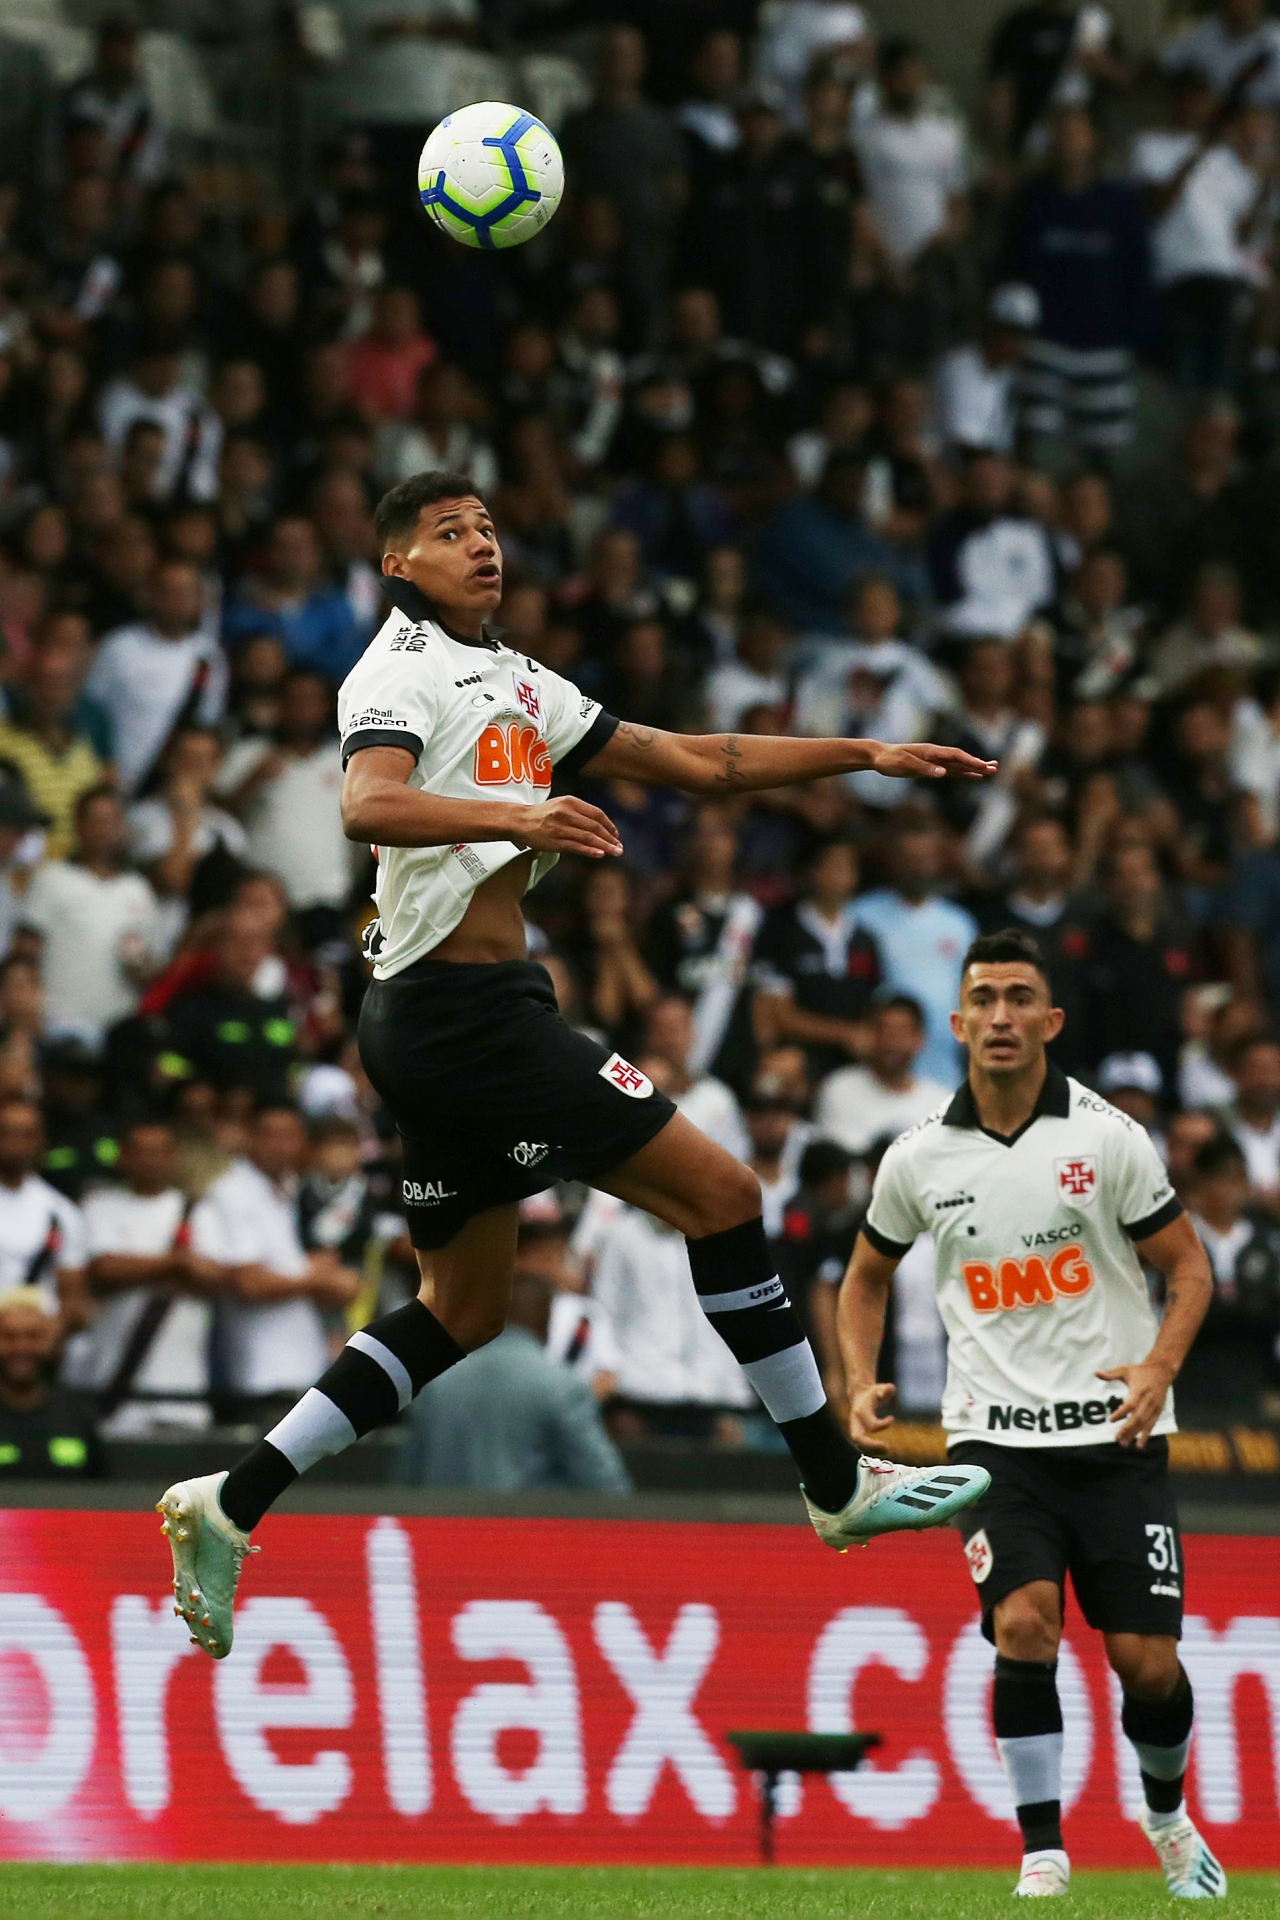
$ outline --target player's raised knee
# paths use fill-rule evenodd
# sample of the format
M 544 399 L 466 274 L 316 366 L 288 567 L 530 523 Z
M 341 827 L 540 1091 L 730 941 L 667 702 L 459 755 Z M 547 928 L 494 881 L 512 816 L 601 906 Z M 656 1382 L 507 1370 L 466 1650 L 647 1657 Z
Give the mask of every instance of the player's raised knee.
M 690 1230 L 690 1237 L 696 1238 L 726 1230 L 758 1217 L 762 1211 L 762 1197 L 759 1181 L 752 1170 L 726 1153 L 718 1157 L 714 1166 L 699 1183 L 699 1191 L 691 1199 L 698 1220 Z

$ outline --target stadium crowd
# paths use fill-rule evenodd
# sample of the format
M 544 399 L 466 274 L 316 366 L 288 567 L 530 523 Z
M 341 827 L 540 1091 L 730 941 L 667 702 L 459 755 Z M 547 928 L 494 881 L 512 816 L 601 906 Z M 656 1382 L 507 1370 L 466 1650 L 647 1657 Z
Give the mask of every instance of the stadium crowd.
M 107 20 L 89 74 L 61 94 L 30 165 L 0 187 L 0 1472 L 93 1471 L 107 1438 L 271 1421 L 348 1330 L 417 1287 L 397 1200 L 396 1145 L 354 1047 L 373 866 L 341 833 L 334 691 L 383 616 L 371 512 L 381 490 L 426 466 L 464 470 L 493 507 L 506 557 L 505 639 L 631 720 L 662 728 L 939 739 L 1001 762 L 988 786 L 929 788 L 866 773 L 713 807 L 623 783 L 580 787 L 618 823 L 626 860 L 585 871 L 566 860 L 527 900 L 531 942 L 571 1020 L 608 1038 L 759 1174 L 780 1263 L 840 1399 L 834 1294 L 883 1143 L 945 1100 L 963 1068 L 948 1026 L 962 953 L 977 931 L 1015 924 L 1041 941 L 1068 1017 L 1057 1058 L 1152 1132 L 1211 1252 L 1217 1296 L 1181 1389 L 1187 1404 L 1280 1419 L 1280 311 L 1273 278 L 1280 31 L 1258 0 L 1222 0 L 1139 61 L 1102 6 L 1031 0 L 996 27 L 982 102 L 963 114 L 918 47 L 842 0 L 648 0 L 625 9 L 491 7 L 476 31 L 567 46 L 590 63 L 592 100 L 562 121 L 567 203 L 542 237 L 509 257 L 473 255 L 429 230 L 402 172 L 414 129 L 337 129 L 311 192 L 291 206 L 270 182 L 233 248 L 217 237 L 139 78 L 133 28 Z M 418 1409 L 405 1471 L 425 1479 L 626 1481 L 603 1431 L 766 1445 L 748 1387 L 695 1306 L 679 1236 L 614 1202 L 563 1191 L 526 1204 L 513 1329 Z M 899 1270 L 885 1363 L 908 1412 L 937 1408 L 944 1360 L 926 1240 Z M 544 1444 L 475 1420 L 515 1384 Z

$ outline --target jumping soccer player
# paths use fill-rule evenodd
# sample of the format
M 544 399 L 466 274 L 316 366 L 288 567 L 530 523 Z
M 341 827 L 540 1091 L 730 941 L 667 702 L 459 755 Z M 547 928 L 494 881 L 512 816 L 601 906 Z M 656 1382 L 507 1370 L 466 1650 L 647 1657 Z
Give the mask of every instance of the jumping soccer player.
M 358 1022 L 362 1062 L 404 1137 L 403 1195 L 423 1279 L 419 1298 L 358 1332 L 318 1383 L 232 1471 L 174 1485 L 158 1503 L 174 1555 L 176 1601 L 196 1641 L 217 1658 L 231 1650 L 234 1592 L 252 1528 L 299 1473 L 396 1416 L 425 1385 L 503 1329 L 522 1198 L 560 1179 L 581 1179 L 655 1215 L 685 1234 L 699 1301 L 779 1427 L 798 1466 L 810 1515 L 820 1538 L 840 1550 L 884 1532 L 941 1524 L 987 1488 L 983 1466 L 917 1471 L 861 1459 L 829 1409 L 814 1358 L 768 1253 L 755 1174 L 703 1135 L 630 1063 L 561 1020 L 547 972 L 527 960 L 522 898 L 564 852 L 592 860 L 623 852 L 614 824 L 594 805 L 549 794 L 553 768 L 725 797 L 868 767 L 890 775 L 982 778 L 995 767 L 954 748 L 841 740 L 670 735 L 618 722 L 558 675 L 504 647 L 484 629 L 502 597 L 501 556 L 491 517 L 466 476 L 433 471 L 402 482 L 381 500 L 376 519 L 393 611 L 340 691 L 347 836 L 376 846 L 378 915 L 368 947 L 374 974 Z
M 1208 1259 L 1143 1128 L 1047 1061 L 1045 1047 L 1063 1028 L 1038 946 L 1013 929 L 978 938 L 966 954 L 953 1033 L 968 1048 L 969 1076 L 949 1104 L 900 1137 L 885 1153 L 839 1300 L 838 1316 L 855 1443 L 881 1451 L 894 1389 L 875 1380 L 888 1295 L 895 1267 L 922 1231 L 934 1236 L 939 1306 L 950 1339 L 943 1411 L 949 1461 L 988 1468 L 991 1490 L 960 1517 L 967 1561 L 983 1607 L 983 1634 L 996 1645 L 993 1724 L 1024 1839 L 1019 1895 L 1065 1894 L 1071 1873 L 1060 1827 L 1062 1722 L 1055 1677 L 1067 1571 L 1087 1623 L 1103 1634 L 1107 1657 L 1123 1688 L 1123 1726 L 1138 1756 L 1146 1805 L 1140 1820 L 1177 1898 L 1221 1897 L 1226 1876 L 1187 1815 L 1182 1794 L 1193 1715 L 1192 1691 L 1179 1659 L 1184 1576 L 1165 1437 L 1175 1426 L 1171 1386 L 1203 1319 L 1213 1292 Z M 1165 1316 L 1157 1327 L 1138 1257 L 1166 1276 Z

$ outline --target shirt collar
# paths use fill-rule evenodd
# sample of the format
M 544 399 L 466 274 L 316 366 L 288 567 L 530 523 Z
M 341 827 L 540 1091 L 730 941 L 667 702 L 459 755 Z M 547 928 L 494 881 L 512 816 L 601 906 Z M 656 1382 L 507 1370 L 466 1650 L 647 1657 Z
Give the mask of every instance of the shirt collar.
M 1006 1136 L 981 1126 L 968 1077 L 961 1084 L 943 1118 L 943 1125 L 981 1131 L 1000 1144 L 1011 1146 L 1042 1116 L 1068 1118 L 1070 1113 L 1070 1090 L 1067 1077 L 1053 1062 L 1049 1060 L 1044 1081 L 1035 1105 L 1029 1117 L 1013 1135 Z
M 498 651 L 498 643 L 488 636 L 478 639 L 457 635 L 441 621 L 431 602 L 412 582 L 393 576 L 383 575 L 382 588 L 385 598 L 414 623 L 430 622 L 439 627 L 449 638 L 457 643 L 494 652 Z

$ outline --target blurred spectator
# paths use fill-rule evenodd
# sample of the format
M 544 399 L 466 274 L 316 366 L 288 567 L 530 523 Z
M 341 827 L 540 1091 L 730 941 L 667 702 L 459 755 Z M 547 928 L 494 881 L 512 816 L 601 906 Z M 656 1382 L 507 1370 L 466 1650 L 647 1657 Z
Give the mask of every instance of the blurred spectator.
M 108 776 L 110 720 L 82 693 L 91 657 L 84 619 L 76 613 L 52 614 L 41 629 L 40 640 L 20 679 L 11 682 L 6 694 L 7 717 L 0 721 L 0 759 L 17 773 L 49 828 L 46 852 L 51 857 L 64 857 L 71 845 L 75 807 L 80 796 Z
M 599 1301 L 586 1290 L 586 1276 L 581 1263 L 570 1253 L 570 1225 L 562 1218 L 521 1221 L 517 1246 L 517 1269 L 524 1275 L 538 1275 L 553 1292 L 545 1344 L 548 1356 L 569 1368 L 577 1377 L 588 1384 L 597 1402 L 607 1403 L 616 1389 L 618 1352 L 611 1325 Z
M 109 171 L 128 187 L 146 187 L 160 178 L 167 160 L 167 137 L 140 74 L 138 30 L 129 19 L 115 13 L 98 21 L 94 62 L 89 71 L 66 90 L 61 100 L 61 130 L 64 141 L 81 127 L 93 127 L 101 137 L 101 155 Z
M 1117 847 L 1104 874 L 1105 907 L 1089 928 L 1085 985 L 1086 1028 L 1089 1056 L 1094 1063 L 1114 1052 L 1146 1051 L 1157 1061 L 1165 1087 L 1175 1085 L 1180 1034 L 1180 997 L 1194 980 L 1195 966 L 1188 926 L 1164 887 L 1152 850 L 1137 838 Z
M 114 454 L 125 450 L 132 429 L 141 425 L 155 426 L 164 437 L 157 450 L 150 498 L 161 500 L 183 495 L 203 502 L 215 499 L 218 488 L 218 467 L 223 431 L 221 421 L 197 388 L 189 383 L 179 347 L 163 334 L 144 341 L 133 358 L 130 373 L 108 381 L 102 392 L 98 417 L 105 441 Z
M 1013 866 L 1008 889 L 979 902 L 976 909 L 983 932 L 994 932 L 1009 926 L 1029 934 L 1038 944 L 1049 968 L 1054 1004 L 1064 1009 L 1064 1029 L 1051 1048 L 1052 1057 L 1063 1070 L 1081 1077 L 1091 1062 L 1086 1061 L 1082 961 L 1088 950 L 1088 903 L 1073 892 L 1075 849 L 1065 825 L 1053 816 L 1032 816 L 1023 820 L 1012 837 Z
M 294 264 L 286 259 L 268 258 L 253 266 L 242 293 L 229 316 L 221 342 L 223 358 L 251 362 L 260 368 L 266 384 L 269 410 L 274 417 L 285 417 L 303 390 L 305 336 L 300 315 L 298 272 Z
M 638 337 L 647 344 L 656 332 L 670 233 L 685 191 L 684 152 L 678 128 L 641 92 L 646 59 L 644 40 L 635 26 L 616 24 L 602 27 L 598 44 L 593 104 L 569 116 L 559 134 L 568 172 L 592 183 L 593 194 L 609 199 L 618 211 L 622 230 L 621 273 L 625 302 L 635 311 Z
M 60 1330 L 57 1316 L 36 1289 L 19 1285 L 0 1290 L 0 1479 L 54 1479 L 100 1477 L 104 1472 L 103 1452 L 96 1436 L 96 1410 L 91 1398 L 56 1385 Z
M 223 756 L 218 735 L 211 729 L 188 726 L 174 732 L 160 763 L 158 790 L 150 797 L 134 804 L 128 814 L 129 849 L 132 860 L 146 875 L 160 901 L 160 941 L 167 954 L 176 946 L 185 928 L 198 868 L 212 856 L 219 855 L 224 869 L 245 854 L 245 835 L 237 822 L 211 802 Z
M 383 1254 L 402 1239 L 403 1226 L 397 1215 L 389 1212 L 378 1180 L 363 1165 L 365 1141 L 353 1117 L 333 1111 L 312 1120 L 309 1129 L 310 1151 L 298 1198 L 299 1229 L 305 1251 L 332 1250 L 348 1268 L 361 1276 L 361 1294 L 353 1313 L 371 1314 L 377 1305 Z M 313 1101 L 317 1091 L 312 1085 L 303 1091 L 310 1094 Z
M 20 902 L 25 892 L 31 866 L 41 857 L 43 836 L 37 831 L 48 825 L 48 818 L 35 807 L 25 785 L 20 779 L 0 767 L 0 962 L 9 952 L 16 926 L 21 916 Z
M 215 789 L 244 824 L 246 856 L 252 865 L 279 875 L 291 905 L 307 926 L 309 947 L 338 931 L 338 918 L 351 890 L 355 851 L 343 833 L 338 803 L 343 774 L 328 683 L 316 674 L 295 670 L 284 680 L 274 741 L 260 737 L 245 739 L 231 750 L 218 776 Z
M 644 1059 L 658 1061 L 662 1066 L 661 1084 L 681 1113 L 704 1133 L 737 1158 L 746 1160 L 749 1145 L 737 1099 L 729 1087 L 696 1062 L 694 1048 L 701 1037 L 696 1031 L 691 1004 L 681 995 L 672 995 L 657 1001 L 650 1011 L 646 1028 Z
M 1184 1203 L 1190 1198 L 1195 1184 L 1194 1160 L 1201 1147 L 1221 1133 L 1218 1121 L 1213 1114 L 1199 1108 L 1174 1113 L 1170 1121 L 1166 1138 L 1170 1182 Z
M 628 1418 L 613 1423 L 615 1431 L 706 1438 L 716 1433 L 718 1414 L 750 1410 L 755 1400 L 747 1381 L 697 1305 L 684 1238 L 653 1217 L 626 1206 L 617 1211 L 604 1229 L 593 1273 L 592 1294 L 607 1314 L 618 1345 L 618 1395 Z
M 109 243 L 114 211 L 111 182 L 97 173 L 76 177 L 66 183 L 45 241 L 45 259 L 32 316 L 38 332 L 52 344 L 86 351 L 94 342 L 94 329 L 105 319 L 123 284 L 123 266 Z M 56 370 L 48 366 L 45 384 L 48 407 L 36 430 L 49 453 L 62 437 L 56 393 L 67 364 L 63 361 Z
M 739 144 L 739 128 L 734 109 L 743 83 L 743 49 L 740 37 L 729 29 L 713 28 L 705 33 L 697 49 L 690 71 L 694 91 L 679 107 L 676 118 L 690 144 L 692 170 L 696 176 L 714 157 L 732 152 Z
M 1280 1208 L 1280 1045 L 1263 1035 L 1242 1042 L 1234 1066 L 1235 1098 L 1224 1116 L 1245 1160 L 1252 1197 L 1275 1211 Z
M 824 1080 L 814 1109 L 814 1122 L 820 1134 L 836 1142 L 855 1158 L 865 1156 L 877 1139 L 893 1139 L 950 1099 L 952 1086 L 916 1074 L 913 1067 L 925 1041 L 924 1014 L 918 1003 L 906 994 L 894 994 L 876 1003 L 871 1014 L 865 1065 L 849 1065 L 836 1070 Z
M 201 625 L 203 591 L 198 571 L 185 561 L 166 561 L 157 568 L 149 593 L 150 619 L 121 626 L 104 637 L 85 684 L 86 692 L 107 712 L 111 722 L 115 761 L 122 789 L 127 795 L 145 791 L 175 733 L 192 721 L 208 727 L 220 721 L 225 708 L 227 681 L 226 655 Z
M 47 1146 L 41 1162 L 41 1174 L 69 1198 L 79 1203 L 89 1186 L 113 1175 L 119 1156 L 118 1126 L 106 1100 L 105 1065 L 102 1055 L 79 1039 L 73 1037 L 49 1041 L 41 1048 L 42 1102 Z
M 1015 498 L 1015 471 L 1005 457 L 993 451 L 977 451 L 967 460 L 961 504 L 935 521 L 928 551 L 929 570 L 943 630 L 954 635 L 995 636 L 1010 641 L 1017 639 L 1034 613 L 1052 601 L 1055 583 L 1052 549 L 1041 525 L 1018 510 Z
M 862 73 L 869 63 L 874 41 L 873 27 L 862 7 L 847 0 L 785 0 L 770 10 L 758 46 L 758 70 L 783 88 L 790 120 L 797 124 L 801 116 L 803 93 L 816 64 L 854 76 Z
M 1280 26 L 1267 16 L 1266 0 L 1218 0 L 1212 11 L 1195 26 L 1189 26 L 1162 51 L 1161 64 L 1166 72 L 1176 74 L 1189 71 L 1200 76 L 1216 95 L 1223 96 L 1238 90 L 1251 105 L 1280 106 Z
M 1139 1050 L 1109 1055 L 1098 1064 L 1094 1076 L 1097 1089 L 1116 1108 L 1127 1115 L 1147 1132 L 1163 1158 L 1165 1146 L 1159 1123 L 1164 1086 L 1160 1068 L 1152 1056 Z
M 191 1205 L 177 1183 L 175 1144 L 170 1129 L 156 1121 L 139 1121 L 124 1131 L 118 1167 L 121 1184 L 93 1191 L 84 1205 L 88 1289 L 99 1305 L 92 1327 L 73 1344 L 63 1375 L 67 1381 L 97 1395 L 108 1437 L 142 1437 L 158 1429 L 197 1430 L 210 1425 L 210 1358 L 214 1303 L 230 1277 L 228 1269 L 192 1250 L 190 1225 Z
M 855 925 L 873 938 L 880 955 L 885 989 L 914 998 L 925 1012 L 926 1040 L 917 1064 L 922 1074 L 954 1087 L 959 1076 L 959 1051 L 950 1031 L 949 1016 L 957 1002 L 962 956 L 977 933 L 977 925 L 968 913 L 940 893 L 944 845 L 938 830 L 928 825 L 906 826 L 896 837 L 889 854 L 891 886 L 867 892 L 855 903 Z
M 961 236 L 968 216 L 963 136 L 959 122 L 938 112 L 929 99 L 930 70 L 922 46 L 908 39 L 883 40 L 877 56 L 878 106 L 854 127 L 854 140 L 867 188 L 866 214 L 874 243 L 894 275 L 919 274 Z
M 1033 288 L 1015 282 L 997 287 L 990 297 L 982 336 L 977 343 L 956 346 L 941 356 L 934 377 L 933 406 L 936 429 L 945 445 L 958 451 L 983 449 L 1006 455 L 1013 454 L 1017 429 L 1018 381 L 1028 342 L 1039 330 L 1041 319 L 1040 299 Z
M 847 591 L 858 574 L 873 570 L 887 575 L 906 599 L 922 600 L 928 588 L 919 565 L 869 529 L 862 511 L 866 461 L 857 451 L 835 451 L 827 461 L 818 489 L 785 505 L 762 529 L 756 551 L 756 579 L 761 591 L 778 604 L 799 629 L 828 634 L 840 632 L 840 609 Z
M 762 1075 L 745 1096 L 742 1111 L 751 1147 L 746 1161 L 760 1182 L 764 1228 L 771 1241 L 782 1234 L 784 1210 L 798 1186 L 800 1158 L 813 1137 L 813 1127 L 798 1117 L 771 1078 Z
M 1214 1289 L 1209 1311 L 1179 1377 L 1185 1404 L 1221 1417 L 1274 1418 L 1280 1384 L 1280 1233 L 1271 1217 L 1257 1208 L 1242 1148 L 1228 1136 L 1219 1134 L 1201 1145 L 1194 1156 L 1190 1216 L 1211 1261 Z
M 701 480 L 698 453 L 692 437 L 670 434 L 657 445 L 648 479 L 626 490 L 613 505 L 612 523 L 636 534 L 643 561 L 661 575 L 671 575 L 692 581 L 700 576 L 709 550 L 728 541 L 732 530 L 731 514 L 719 490 Z
M 988 110 L 993 126 L 1015 156 L 1041 153 L 1048 139 L 1048 118 L 1058 107 L 1088 107 L 1099 89 L 1122 84 L 1128 77 L 1112 12 L 1099 4 L 1080 5 L 1077 0 L 1033 0 L 1004 15 L 993 33 L 988 52 L 990 87 Z
M 82 1211 L 35 1172 L 45 1148 L 41 1110 L 32 1100 L 7 1096 L 0 1099 L 0 1282 L 4 1289 L 29 1289 L 48 1314 L 60 1316 L 63 1331 L 72 1333 L 83 1327 L 88 1316 L 85 1288 L 86 1246 Z
M 750 1078 L 755 1054 L 751 1020 L 751 957 L 763 916 L 760 905 L 737 884 L 738 839 L 727 811 L 705 805 L 699 809 L 686 842 L 685 867 L 675 897 L 657 906 L 650 924 L 645 956 L 660 987 L 669 994 L 687 996 L 693 1004 L 689 1065 L 694 1072 L 708 1071 L 738 1089 Z
M 1141 609 L 1128 604 L 1128 574 L 1123 558 L 1115 552 L 1099 547 L 1084 556 L 1055 612 L 1054 671 L 1063 694 L 1081 701 L 1108 697 L 1125 681 L 1137 661 L 1143 616 Z
M 871 998 L 881 979 L 881 958 L 877 941 L 860 924 L 861 901 L 854 900 L 860 876 L 856 850 L 848 841 L 834 841 L 817 849 L 804 873 L 802 897 L 792 906 L 773 910 L 762 928 L 755 948 L 754 967 L 758 984 L 757 1029 L 763 1043 L 798 1042 L 806 1048 L 815 1072 L 821 1074 L 866 1051 L 866 1018 Z
M 1240 624 L 1240 592 L 1238 579 L 1232 568 L 1208 564 L 1195 580 L 1184 618 L 1176 622 L 1154 645 L 1147 659 L 1147 681 L 1152 697 L 1163 698 L 1183 691 L 1203 673 L 1212 667 L 1253 668 L 1263 663 L 1266 652 L 1263 641 Z
M 1028 181 L 1009 210 L 1003 264 L 1007 274 L 1034 287 L 1041 304 L 1041 330 L 1026 355 L 1024 429 L 1033 440 L 1066 442 L 1096 459 L 1107 459 L 1129 443 L 1132 434 L 1133 350 L 1147 338 L 1153 322 L 1150 251 L 1145 213 L 1136 190 L 1124 182 L 1099 177 L 1096 164 L 1098 138 L 1087 112 L 1077 106 L 1058 109 L 1051 128 L 1047 172 Z
M 498 1338 L 429 1386 L 416 1400 L 409 1416 L 410 1433 L 396 1471 L 399 1479 L 409 1485 L 470 1487 L 506 1491 L 575 1487 L 617 1494 L 630 1492 L 630 1477 L 603 1424 L 590 1386 L 545 1350 L 553 1293 L 541 1276 L 517 1271 L 513 1284 L 507 1326 Z
M 34 877 L 23 905 L 22 918 L 41 935 L 41 964 L 49 1029 L 97 1043 L 109 1026 L 133 1011 L 143 983 L 158 962 L 157 901 L 143 876 L 124 870 L 129 831 L 120 799 L 113 789 L 99 786 L 82 793 L 75 807 L 75 843 L 68 859 L 45 863 Z
M 388 418 L 379 425 L 375 443 L 375 473 L 380 487 L 388 488 L 417 472 L 432 468 L 464 473 L 471 479 L 482 497 L 492 492 L 498 478 L 497 460 L 491 448 L 475 429 L 478 407 L 476 397 L 463 371 L 448 362 L 432 361 L 418 373 L 412 418 Z
M 226 1379 L 224 1414 L 268 1424 L 277 1405 L 293 1402 L 325 1368 L 329 1357 L 322 1309 L 345 1309 L 357 1295 L 358 1281 L 329 1249 L 306 1254 L 299 1238 L 296 1215 L 297 1182 L 307 1140 L 299 1115 L 287 1105 L 266 1105 L 256 1113 L 249 1129 L 247 1151 L 216 1180 L 191 1214 L 191 1242 L 196 1255 L 232 1270 L 217 1319 Z
M 856 1239 L 861 1210 L 853 1191 L 851 1155 L 832 1140 L 818 1139 L 804 1149 L 798 1168 L 798 1190 L 785 1207 L 777 1250 L 780 1277 L 812 1341 L 829 1399 L 837 1403 L 843 1398 L 844 1375 L 836 1332 L 836 1298 Z
M 743 609 L 737 624 L 734 658 L 720 661 L 708 675 L 706 685 L 706 720 L 709 731 L 728 732 L 737 729 L 746 710 L 763 705 L 777 708 L 787 700 L 788 685 L 784 667 L 793 639 L 787 623 L 766 604 Z
M 263 1098 L 279 1098 L 294 1058 L 296 1032 L 282 980 L 267 992 L 260 991 L 262 968 L 272 954 L 272 935 L 243 909 L 231 915 L 214 948 L 212 968 L 173 998 L 165 1012 L 172 1048 L 215 1088 L 252 1088 Z
M 350 347 L 347 358 L 347 377 L 352 400 L 371 422 L 407 420 L 414 410 L 414 397 L 422 371 L 432 363 L 438 354 L 435 342 L 421 328 L 418 297 L 407 287 L 390 286 L 379 289 L 373 298 L 369 328 Z
M 364 642 L 345 594 L 325 580 L 321 544 L 313 521 L 300 515 L 284 515 L 273 524 L 261 573 L 241 580 L 237 594 L 226 604 L 223 637 L 231 645 L 253 633 L 276 632 L 283 638 L 291 664 L 321 673 L 339 683 L 359 656 Z

